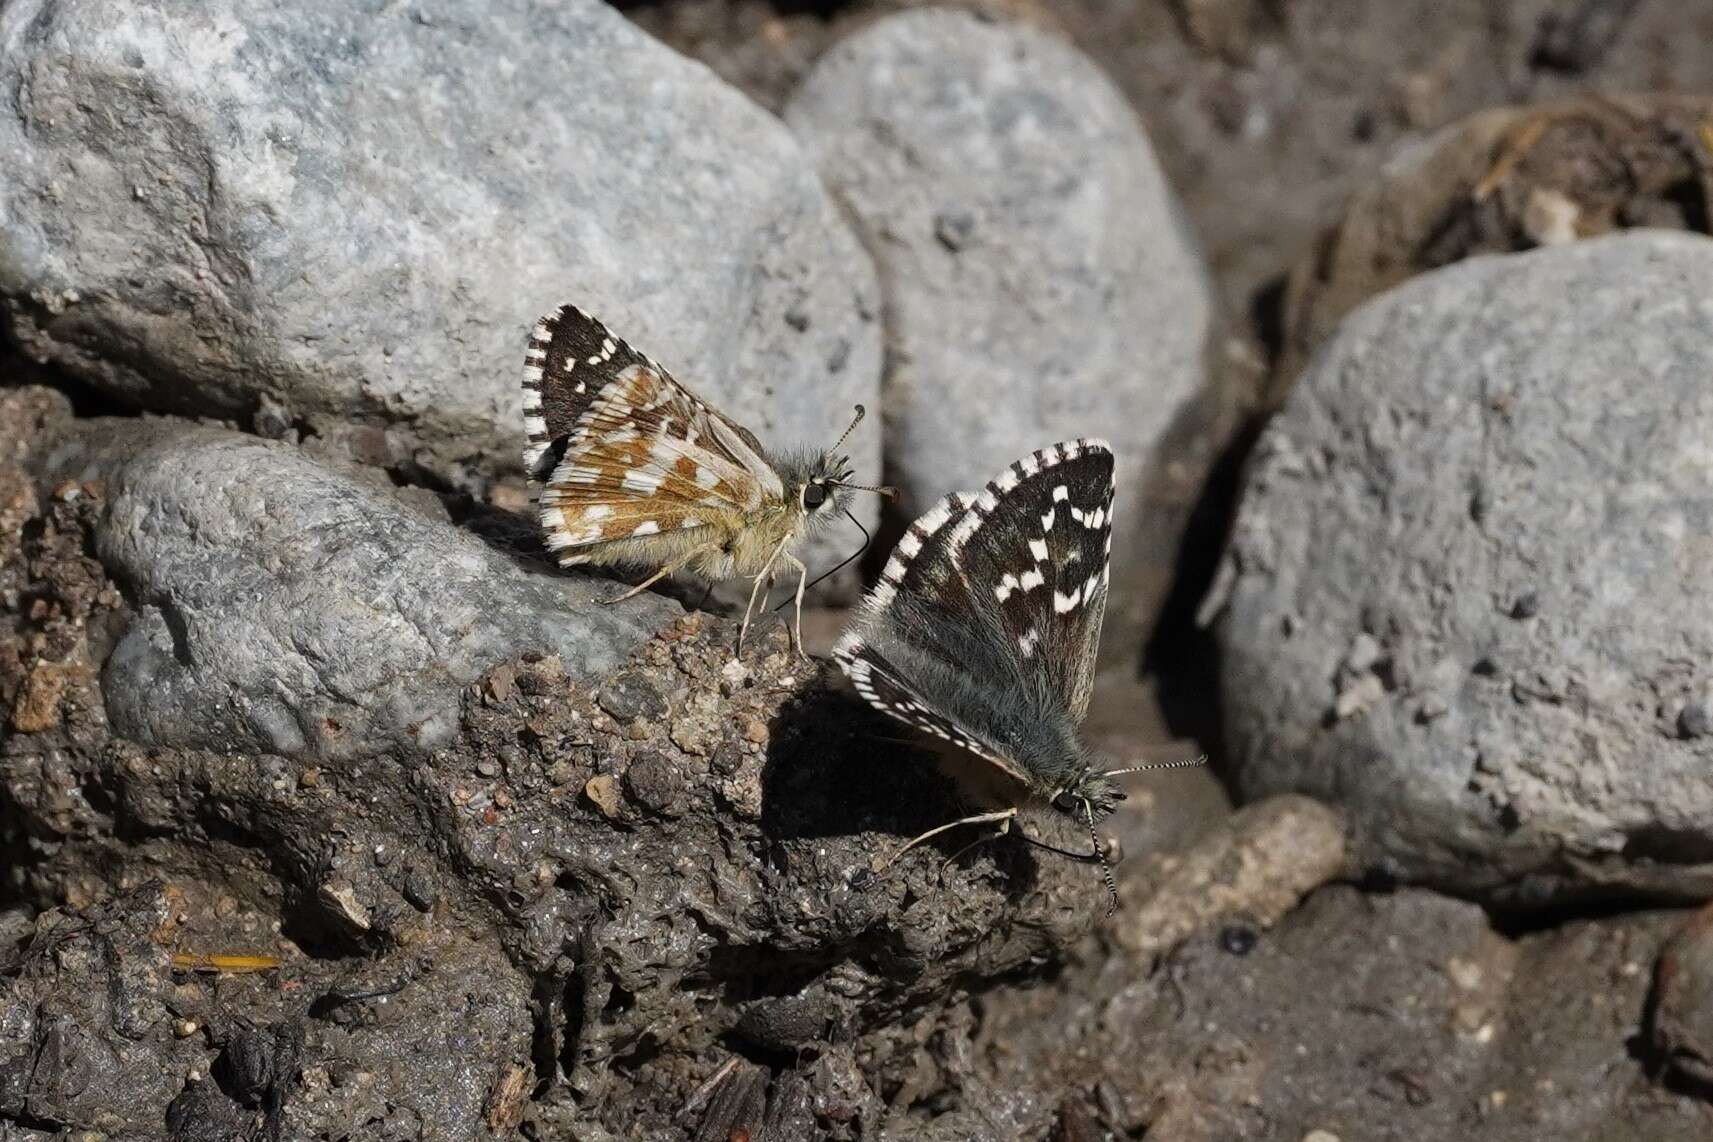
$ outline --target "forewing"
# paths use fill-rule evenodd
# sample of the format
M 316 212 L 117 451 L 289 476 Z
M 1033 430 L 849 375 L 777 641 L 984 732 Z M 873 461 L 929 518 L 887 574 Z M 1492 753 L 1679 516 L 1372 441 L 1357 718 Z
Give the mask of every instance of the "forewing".
M 545 480 L 559 460 L 554 445 L 562 452 L 564 443 L 605 386 L 638 364 L 664 373 L 644 355 L 610 333 L 601 322 L 569 304 L 538 320 L 528 339 L 522 383 L 526 436 L 524 463 L 533 478 Z
M 899 594 L 907 596 L 912 610 L 964 619 L 998 643 L 994 653 L 1016 662 L 1019 677 L 1043 679 L 1077 721 L 1086 713 L 1109 582 L 1113 458 L 1103 441 L 1080 440 L 1051 446 L 1013 463 L 976 495 L 950 497 L 912 526 L 897 546 L 867 604 L 871 613 L 883 617 Z
M 943 556 L 960 570 L 964 588 L 996 622 L 1016 653 L 1044 678 L 1079 722 L 1087 711 L 1109 584 L 1114 461 L 1110 449 L 1100 440 L 1079 440 L 1053 445 L 1015 462 L 986 486 L 945 538 Z
M 529 415 L 530 445 L 525 457 L 534 475 L 548 484 L 539 498 L 539 514 L 549 545 L 565 564 L 585 561 L 593 544 L 732 522 L 766 502 L 783 498 L 783 484 L 752 435 L 714 410 L 660 367 L 575 307 L 567 306 L 540 322 L 531 340 L 525 380 L 526 406 L 535 369 L 539 369 L 539 403 Z

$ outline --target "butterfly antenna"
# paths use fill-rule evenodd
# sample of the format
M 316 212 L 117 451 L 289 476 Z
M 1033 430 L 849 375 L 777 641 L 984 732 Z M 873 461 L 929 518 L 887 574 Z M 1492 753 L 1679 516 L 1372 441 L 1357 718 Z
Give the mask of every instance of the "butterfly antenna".
M 1107 918 L 1113 915 L 1118 905 L 1118 894 L 1115 880 L 1111 867 L 1099 838 L 1090 804 L 1087 799 L 1083 799 L 1083 803 L 1093 851 L 1098 856 L 1103 878 L 1109 895 L 1109 904 L 1106 914 Z
M 859 403 L 854 406 L 855 414 L 853 419 L 844 431 L 831 447 L 826 450 L 828 454 L 836 453 L 845 441 L 865 417 L 866 411 L 863 405 Z
M 891 498 L 897 498 L 897 489 L 889 486 L 867 485 L 848 482 L 843 478 L 851 474 L 848 458 L 841 458 L 841 469 L 834 480 L 827 481 L 830 485 L 851 490 L 858 490 L 872 492 Z M 865 417 L 866 411 L 863 405 L 856 404 L 854 418 L 833 445 L 825 451 L 828 456 L 833 456 Z
M 1133 773 L 1177 769 L 1201 766 L 1207 764 L 1208 758 L 1205 754 L 1196 758 L 1113 769 L 1102 771 L 1101 776 L 1113 776 Z
M 894 486 L 867 485 L 838 481 L 833 481 L 834 486 L 845 489 L 872 492 L 891 499 L 897 499 L 898 491 Z
M 842 512 L 864 533 L 864 541 L 857 551 L 843 560 L 834 567 L 818 576 L 805 587 L 806 591 L 833 575 L 863 555 L 870 546 L 872 539 L 866 528 L 846 508 Z M 787 598 L 777 607 L 773 608 L 775 613 L 791 602 L 793 598 Z

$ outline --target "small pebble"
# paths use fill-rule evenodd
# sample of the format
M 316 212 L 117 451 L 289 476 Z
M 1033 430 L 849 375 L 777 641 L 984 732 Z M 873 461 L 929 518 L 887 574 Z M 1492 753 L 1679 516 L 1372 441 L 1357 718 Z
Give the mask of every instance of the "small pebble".
M 587 781 L 584 787 L 584 793 L 588 800 L 609 819 L 617 819 L 620 813 L 620 793 L 616 779 L 611 774 L 598 774 Z
M 186 1019 L 177 1021 L 174 1025 L 174 1035 L 179 1038 L 187 1038 L 199 1031 L 199 1025 L 195 1020 Z

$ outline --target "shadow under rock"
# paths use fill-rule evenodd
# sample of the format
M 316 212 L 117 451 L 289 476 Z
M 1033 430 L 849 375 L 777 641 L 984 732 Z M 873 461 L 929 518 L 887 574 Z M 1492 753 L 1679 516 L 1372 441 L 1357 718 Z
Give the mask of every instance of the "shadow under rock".
M 1228 754 L 1224 731 L 1225 715 L 1220 688 L 1221 656 L 1214 628 L 1197 624 L 1198 613 L 1215 582 L 1237 510 L 1243 469 L 1265 422 L 1258 417 L 1243 426 L 1214 464 L 1188 519 L 1176 559 L 1172 583 L 1154 633 L 1143 648 L 1139 672 L 1156 677 L 1159 704 L 1167 726 L 1175 736 L 1199 741 L 1208 753 L 1210 769 L 1229 787 Z
M 884 856 L 925 831 L 980 811 L 963 800 L 955 783 L 941 772 L 933 752 L 906 739 L 910 731 L 835 687 L 823 684 L 805 688 L 781 707 L 772 725 L 762 777 L 761 829 L 773 841 L 883 834 L 886 840 L 871 846 L 871 856 Z M 971 848 L 964 860 L 987 856 L 1004 876 L 1006 897 L 1017 901 L 1034 886 L 1038 873 L 1035 854 L 1015 829 L 1008 835 Z M 987 826 L 970 826 L 948 831 L 922 847 L 933 860 L 918 859 L 915 851 L 887 872 L 888 877 L 934 877 L 943 861 L 993 831 Z M 1020 819 L 1019 824 L 1033 836 L 1032 821 Z

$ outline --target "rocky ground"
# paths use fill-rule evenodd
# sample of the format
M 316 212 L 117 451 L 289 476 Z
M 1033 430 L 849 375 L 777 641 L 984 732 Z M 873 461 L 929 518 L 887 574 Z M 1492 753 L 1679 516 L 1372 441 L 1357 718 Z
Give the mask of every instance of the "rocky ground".
M 1713 7 L 1634 0 L 1356 4 L 1333 0 L 1019 0 L 952 11 L 884 0 L 807 7 L 747 0 L 386 4 L 20 0 L 0 6 L 6 167 L 0 182 L 0 1142 L 30 1139 L 1117 1139 L 1694 1139 L 1713 1132 L 1713 817 L 1703 777 L 1713 760 L 1711 244 Z M 1009 840 L 962 853 L 955 837 L 873 878 L 873 861 L 957 807 L 929 759 L 769 626 L 739 658 L 729 609 L 681 586 L 604 608 L 613 581 L 557 571 L 525 517 L 516 386 L 524 333 L 537 314 L 571 299 L 599 313 L 771 443 L 830 441 L 858 400 L 881 413 L 854 458 L 901 489 L 866 569 L 923 504 L 1058 436 L 1106 434 L 1121 457 L 1113 597 L 1089 741 L 1131 763 L 1210 753 L 1212 769 L 1147 775 L 1107 827 L 1124 851 L 1115 916 L 1092 869 Z M 819 589 L 808 643 L 827 648 L 861 579 L 854 569 Z M 1069 825 L 1036 813 L 1030 831 L 1075 844 Z M 843 535 L 808 554 L 825 567 L 850 550 Z

